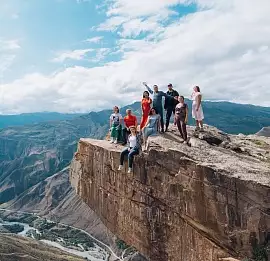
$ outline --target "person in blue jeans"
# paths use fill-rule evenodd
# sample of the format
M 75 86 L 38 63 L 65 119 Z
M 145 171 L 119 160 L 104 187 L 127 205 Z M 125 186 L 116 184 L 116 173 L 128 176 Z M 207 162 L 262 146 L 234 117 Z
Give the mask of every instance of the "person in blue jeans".
M 157 114 L 157 112 L 155 108 L 151 108 L 147 121 L 145 127 L 141 130 L 143 135 L 144 145 L 145 146 L 146 146 L 147 140 L 149 136 L 153 136 L 158 135 L 158 134 L 160 127 L 160 118 L 161 118 L 159 114 Z
M 161 132 L 164 133 L 164 119 L 163 102 L 163 97 L 164 97 L 168 100 L 174 100 L 174 97 L 171 96 L 167 94 L 162 91 L 159 91 L 158 86 L 156 85 L 153 86 L 153 91 L 144 81 L 143 85 L 144 84 L 148 91 L 152 94 L 153 94 L 153 106 L 158 114 L 160 115 L 160 122 Z
M 128 138 L 128 147 L 123 150 L 120 155 L 120 164 L 118 170 L 120 171 L 123 169 L 124 159 L 127 154 L 128 157 L 128 173 L 131 173 L 132 171 L 134 156 L 139 154 L 141 146 L 140 141 L 140 135 L 138 134 L 135 126 L 130 126 L 129 128 L 131 133 Z

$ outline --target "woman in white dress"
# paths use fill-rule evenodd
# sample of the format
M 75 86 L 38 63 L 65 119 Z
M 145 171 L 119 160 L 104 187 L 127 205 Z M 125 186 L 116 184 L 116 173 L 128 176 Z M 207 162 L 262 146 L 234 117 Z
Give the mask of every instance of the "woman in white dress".
M 195 86 L 193 90 L 192 97 L 193 102 L 192 105 L 192 116 L 196 121 L 196 129 L 194 130 L 199 131 L 197 130 L 203 131 L 203 123 L 204 115 L 202 107 L 202 95 L 200 91 L 200 87 L 199 86 Z

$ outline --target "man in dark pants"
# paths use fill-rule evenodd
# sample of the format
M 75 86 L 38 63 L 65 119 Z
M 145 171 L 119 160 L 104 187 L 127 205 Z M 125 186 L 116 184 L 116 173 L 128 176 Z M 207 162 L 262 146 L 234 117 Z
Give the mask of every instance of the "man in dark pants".
M 154 107 L 156 111 L 160 116 L 161 132 L 164 133 L 164 129 L 163 114 L 163 101 L 162 103 L 163 97 L 168 100 L 174 100 L 173 97 L 168 95 L 162 91 L 159 91 L 158 86 L 156 85 L 153 86 L 153 91 L 144 81 L 143 85 L 144 84 L 148 91 L 152 94 L 153 94 L 153 107 Z
M 168 128 L 170 120 L 172 113 L 176 114 L 175 113 L 175 108 L 178 103 L 177 99 L 179 95 L 179 93 L 175 90 L 173 88 L 172 84 L 169 84 L 168 87 L 167 95 L 171 96 L 172 97 L 176 99 L 171 99 L 165 98 L 165 101 L 164 108 L 166 111 L 166 126 L 165 131 L 168 131 Z

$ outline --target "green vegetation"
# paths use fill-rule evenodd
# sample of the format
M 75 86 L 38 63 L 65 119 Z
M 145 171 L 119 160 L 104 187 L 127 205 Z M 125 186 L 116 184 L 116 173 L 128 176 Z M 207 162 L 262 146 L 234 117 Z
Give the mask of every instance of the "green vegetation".
M 264 147 L 262 146 L 267 146 L 268 145 L 265 141 L 259 140 L 252 140 L 252 142 L 259 146 Z
M 45 230 L 49 230 L 54 227 L 55 227 L 56 223 L 54 222 L 49 221 L 49 222 L 45 219 L 36 219 L 33 223 L 33 227 L 41 231 Z
M 3 228 L 7 230 L 11 233 L 15 233 L 16 234 L 22 232 L 24 230 L 24 226 L 19 224 L 9 224 L 7 225 L 2 225 Z
M 129 244 L 128 246 L 123 240 L 117 239 L 116 243 L 118 248 L 121 250 L 125 250 L 125 249 L 129 248 Z
M 266 249 L 268 248 L 264 246 L 256 246 L 255 248 L 254 246 L 253 253 L 253 260 L 256 261 L 268 261 L 268 256 L 267 251 L 269 251 L 270 249 Z
M 255 246 L 253 249 L 253 256 L 250 260 L 250 258 L 246 258 L 241 261 L 269 261 L 268 258 L 268 254 L 270 250 L 270 246 L 266 246 L 262 245 L 260 246 Z
M 86 251 L 95 246 L 92 238 L 82 231 L 77 229 L 50 221 L 45 218 L 40 218 L 34 215 L 29 214 L 13 213 L 8 212 L 0 211 L 0 218 L 8 222 L 18 222 L 27 224 L 35 229 L 29 230 L 26 234 L 26 236 L 33 238 L 37 240 L 48 240 L 59 243 L 66 247 L 73 247 L 78 248 L 79 243 Z M 7 232 L 14 233 L 18 233 L 24 230 L 24 225 L 11 225 L 2 225 L 2 230 Z

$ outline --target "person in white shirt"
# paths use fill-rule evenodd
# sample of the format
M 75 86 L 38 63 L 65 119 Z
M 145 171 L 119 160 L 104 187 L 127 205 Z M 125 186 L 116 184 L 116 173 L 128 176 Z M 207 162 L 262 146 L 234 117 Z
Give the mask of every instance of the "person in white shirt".
M 119 109 L 116 105 L 113 109 L 114 113 L 110 115 L 110 129 L 111 143 L 113 143 L 117 144 L 119 139 L 120 139 L 121 134 L 122 130 L 122 126 L 123 118 L 121 114 L 119 113 Z
M 138 134 L 135 126 L 130 126 L 129 130 L 130 128 L 131 133 L 128 138 L 128 147 L 127 147 L 121 152 L 120 159 L 120 164 L 118 169 L 120 172 L 123 168 L 124 160 L 124 158 L 127 154 L 128 158 L 128 173 L 131 173 L 132 171 L 134 156 L 139 154 L 140 148 L 141 148 L 140 139 L 140 135 Z
M 202 107 L 202 95 L 200 91 L 200 87 L 199 86 L 195 86 L 193 90 L 194 90 L 191 97 L 192 97 L 193 102 L 192 105 L 192 117 L 195 119 L 196 123 L 196 129 L 194 130 L 199 131 L 197 130 L 203 131 L 203 125 L 204 115 Z

